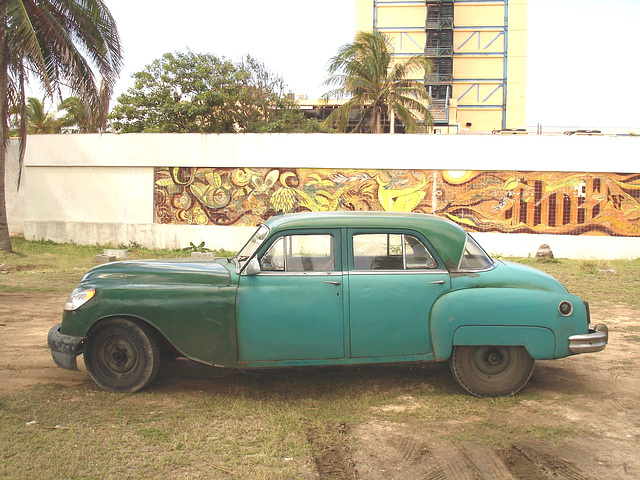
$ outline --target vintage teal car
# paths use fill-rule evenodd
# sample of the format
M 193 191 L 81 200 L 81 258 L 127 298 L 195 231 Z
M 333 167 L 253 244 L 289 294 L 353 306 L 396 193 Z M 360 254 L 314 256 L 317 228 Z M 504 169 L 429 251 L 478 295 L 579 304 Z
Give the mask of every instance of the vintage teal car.
M 61 323 L 50 330 L 48 341 L 55 362 L 63 368 L 77 370 L 76 356 L 82 353 L 88 372 L 99 386 L 112 391 L 134 392 L 147 386 L 157 374 L 163 354 L 180 356 L 214 366 L 242 368 L 367 364 L 371 363 L 449 361 L 454 377 L 467 392 L 477 396 L 498 396 L 515 394 L 529 381 L 535 361 L 604 350 L 609 336 L 604 323 L 591 328 L 588 304 L 546 274 L 519 264 L 491 259 L 460 226 L 437 216 L 405 213 L 339 212 L 333 213 L 301 213 L 276 216 L 266 221 L 234 258 L 118 262 L 101 265 L 88 272 L 66 302 Z

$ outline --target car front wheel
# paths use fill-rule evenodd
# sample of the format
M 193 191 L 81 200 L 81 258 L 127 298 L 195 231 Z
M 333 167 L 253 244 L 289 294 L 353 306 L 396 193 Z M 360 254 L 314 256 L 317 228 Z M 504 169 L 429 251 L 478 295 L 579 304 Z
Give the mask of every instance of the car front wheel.
M 455 346 L 450 362 L 451 370 L 458 383 L 468 392 L 475 396 L 482 397 L 493 397 L 511 395 L 516 393 L 525 386 L 532 374 L 534 367 L 534 359 L 530 356 L 525 348 L 520 346 Z
M 106 390 L 121 392 L 135 392 L 142 389 L 152 382 L 156 375 L 160 364 L 160 349 L 154 333 L 145 325 L 137 323 L 125 318 L 113 318 L 104 321 L 97 325 L 89 334 L 85 344 L 84 360 L 86 368 L 95 382 Z

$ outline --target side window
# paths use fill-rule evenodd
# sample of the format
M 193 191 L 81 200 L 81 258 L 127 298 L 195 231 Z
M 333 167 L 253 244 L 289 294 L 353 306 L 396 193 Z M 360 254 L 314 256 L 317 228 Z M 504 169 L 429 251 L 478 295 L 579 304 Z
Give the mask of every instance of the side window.
M 260 260 L 261 271 L 302 272 L 326 272 L 335 270 L 334 241 L 331 235 L 323 234 L 313 235 L 291 235 L 278 238 Z
M 422 242 L 412 235 L 398 234 L 355 234 L 353 238 L 354 270 L 393 270 L 437 268 L 437 263 Z

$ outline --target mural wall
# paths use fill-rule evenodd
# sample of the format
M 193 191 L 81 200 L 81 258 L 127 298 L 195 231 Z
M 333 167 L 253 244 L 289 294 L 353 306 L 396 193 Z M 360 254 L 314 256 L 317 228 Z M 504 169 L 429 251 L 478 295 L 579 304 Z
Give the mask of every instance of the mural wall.
M 276 168 L 172 168 L 155 168 L 154 222 L 163 224 L 253 226 L 276 214 L 304 211 L 326 211 L 349 210 L 421 212 L 447 217 L 471 231 L 512 233 L 534 233 L 576 235 L 640 236 L 640 174 L 488 171 L 399 170 Z

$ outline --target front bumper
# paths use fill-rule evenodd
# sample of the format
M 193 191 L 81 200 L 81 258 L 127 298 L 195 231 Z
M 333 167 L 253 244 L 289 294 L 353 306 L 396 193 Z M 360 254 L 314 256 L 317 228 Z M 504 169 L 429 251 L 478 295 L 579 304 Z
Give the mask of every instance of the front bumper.
M 597 324 L 593 329 L 589 327 L 589 332 L 586 334 L 574 335 L 569 337 L 569 349 L 572 354 L 588 353 L 602 351 L 606 347 L 608 340 L 608 327 L 604 324 Z
M 81 353 L 84 345 L 83 343 L 86 337 L 79 337 L 61 334 L 60 329 L 61 324 L 58 324 L 49 330 L 48 337 L 48 344 L 53 360 L 59 367 L 71 370 L 78 370 L 76 357 Z

